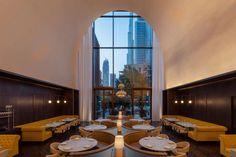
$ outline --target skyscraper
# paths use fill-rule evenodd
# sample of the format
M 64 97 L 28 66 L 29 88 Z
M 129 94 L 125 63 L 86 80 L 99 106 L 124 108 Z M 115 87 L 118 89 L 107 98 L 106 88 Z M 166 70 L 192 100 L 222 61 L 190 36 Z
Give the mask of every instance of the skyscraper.
M 116 74 L 111 73 L 110 76 L 110 86 L 112 87 L 115 86 L 113 87 L 117 86 L 115 84 Z
M 131 18 L 133 17 L 129 18 L 129 24 L 128 39 L 128 47 L 132 47 L 134 46 L 133 43 L 134 43 L 133 36 L 133 18 Z M 134 53 L 132 52 L 135 50 L 131 49 L 128 49 L 127 58 L 127 64 L 133 64 L 133 57 Z M 130 16 L 132 16 L 132 13 L 130 13 Z
M 105 59 L 103 63 L 103 73 L 102 71 L 103 79 L 103 86 L 109 86 L 109 63 L 108 59 Z
M 93 67 L 94 65 L 93 70 L 93 82 L 95 87 L 98 86 L 102 85 L 101 84 L 101 78 L 100 63 L 100 49 L 93 49 Z M 100 47 L 97 37 L 94 32 L 94 29 L 93 31 L 94 35 L 93 36 L 93 46 L 96 47 Z
M 147 22 L 142 18 L 138 18 L 138 19 L 135 23 L 135 46 L 138 47 L 150 47 L 152 44 L 152 36 L 151 29 Z M 148 56 L 149 56 L 151 52 L 150 51 L 149 49 L 136 49 L 134 57 L 134 63 L 137 64 L 143 64 L 145 63 L 150 64 L 151 62 L 151 61 Z

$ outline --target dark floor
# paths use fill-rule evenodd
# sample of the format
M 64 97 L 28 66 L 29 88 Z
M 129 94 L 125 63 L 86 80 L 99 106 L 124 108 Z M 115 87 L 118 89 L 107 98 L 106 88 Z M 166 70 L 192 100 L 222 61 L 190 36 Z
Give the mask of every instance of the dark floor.
M 52 138 L 44 142 L 25 142 L 21 143 L 20 148 L 20 153 L 19 157 L 45 157 L 45 155 L 50 154 L 49 149 L 50 142 L 51 143 L 56 141 L 61 142 L 67 140 L 70 136 L 74 134 L 78 134 L 78 129 L 74 128 L 62 135 L 55 136 Z M 185 140 L 190 142 L 191 146 L 190 150 L 189 157 L 220 157 L 220 152 L 219 154 L 220 149 L 219 142 L 196 142 L 190 139 L 185 137 L 181 137 L 170 130 L 168 129 L 163 128 L 163 133 L 165 133 L 169 135 L 170 139 L 176 142 Z

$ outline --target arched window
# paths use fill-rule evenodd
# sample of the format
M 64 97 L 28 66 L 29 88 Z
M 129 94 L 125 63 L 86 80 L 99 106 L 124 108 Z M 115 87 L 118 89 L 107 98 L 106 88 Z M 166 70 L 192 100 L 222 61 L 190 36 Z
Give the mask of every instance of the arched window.
M 151 101 L 152 73 L 152 37 L 153 31 L 149 24 L 141 17 L 135 13 L 124 11 L 113 11 L 108 13 L 107 13 L 95 20 L 93 24 L 93 85 L 95 90 L 94 94 L 95 98 L 94 106 L 95 110 L 95 117 L 97 118 L 102 116 L 105 117 L 110 114 L 116 114 L 120 108 L 125 106 L 125 110 L 127 114 L 138 114 L 144 117 L 150 117 Z M 120 83 L 124 83 L 127 94 L 126 100 L 121 102 L 114 96 Z M 119 103 L 124 103 L 120 107 Z

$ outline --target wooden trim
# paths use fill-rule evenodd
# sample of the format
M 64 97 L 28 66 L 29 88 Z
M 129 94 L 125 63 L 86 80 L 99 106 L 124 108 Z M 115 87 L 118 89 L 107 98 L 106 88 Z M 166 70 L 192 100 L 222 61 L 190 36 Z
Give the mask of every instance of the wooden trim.
M 192 82 L 182 85 L 166 89 L 165 90 L 177 89 L 180 90 L 190 89 L 193 88 L 207 85 L 211 84 L 220 83 L 218 82 L 223 82 L 231 80 L 236 79 L 236 70 L 228 72 L 221 74 L 217 75 L 207 78 L 199 80 Z
M 45 81 L 34 78 L 33 78 L 19 74 L 11 72 L 1 69 L 0 70 L 0 78 L 4 78 L 7 79 L 21 82 L 33 85 L 49 88 L 54 89 L 61 90 L 65 90 L 65 89 L 69 90 L 73 89 L 71 88 L 59 85 Z

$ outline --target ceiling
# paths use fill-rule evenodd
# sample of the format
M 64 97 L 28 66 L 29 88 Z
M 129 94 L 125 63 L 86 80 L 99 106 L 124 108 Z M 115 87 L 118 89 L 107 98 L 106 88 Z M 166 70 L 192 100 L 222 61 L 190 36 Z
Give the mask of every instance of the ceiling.
M 76 57 L 78 54 L 83 36 L 91 24 L 96 18 L 105 13 L 114 10 L 124 10 L 136 12 L 147 20 L 151 25 L 159 38 L 160 44 L 164 54 L 166 88 L 169 88 L 233 70 L 236 68 L 236 63 L 234 58 L 236 57 L 236 49 L 235 45 L 236 37 L 236 0 L 216 0 L 212 1 L 208 0 L 126 0 L 42 0 L 8 0 L 6 1 L 0 1 L 0 65 L 2 69 L 11 71 L 55 83 L 74 88 L 79 88 L 76 86 L 77 78 L 77 62 Z

